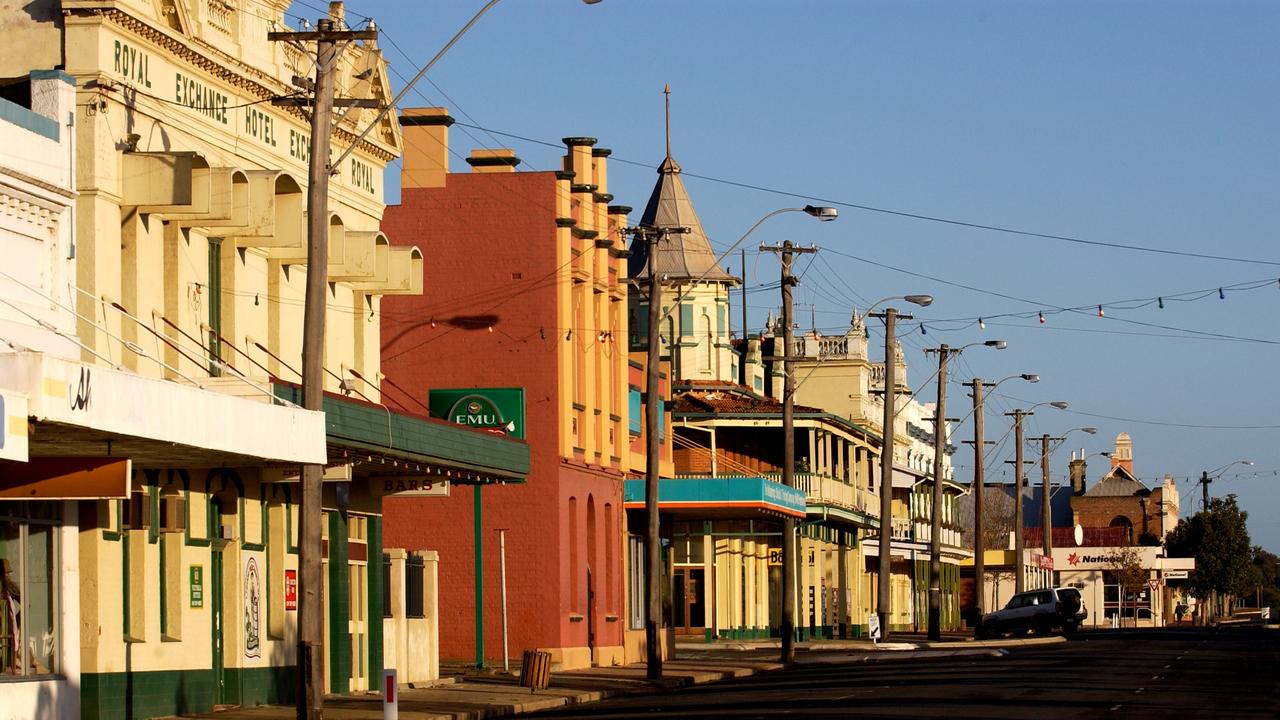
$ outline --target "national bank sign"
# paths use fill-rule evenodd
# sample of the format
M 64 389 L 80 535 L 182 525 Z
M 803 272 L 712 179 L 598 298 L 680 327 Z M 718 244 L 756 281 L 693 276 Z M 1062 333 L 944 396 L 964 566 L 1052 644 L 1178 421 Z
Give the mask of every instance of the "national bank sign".
M 461 425 L 486 430 L 519 438 L 525 438 L 525 401 L 523 388 L 471 388 L 467 389 L 431 389 L 428 394 L 429 415 Z

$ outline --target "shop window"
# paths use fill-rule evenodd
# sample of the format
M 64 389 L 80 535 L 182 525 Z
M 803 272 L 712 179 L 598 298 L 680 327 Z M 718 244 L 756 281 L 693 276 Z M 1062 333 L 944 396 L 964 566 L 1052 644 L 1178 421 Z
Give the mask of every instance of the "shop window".
M 383 593 L 383 603 L 382 614 L 383 618 L 389 618 L 393 617 L 392 604 L 392 562 L 389 554 L 383 552 L 382 557 L 383 571 L 382 575 Z
M 58 625 L 58 579 L 54 570 L 58 566 L 57 511 L 53 503 L 0 504 L 0 677 L 28 677 L 52 675 L 58 671 L 57 663 L 59 638 Z
M 645 561 L 644 542 L 642 536 L 631 534 L 628 537 L 628 621 L 630 630 L 641 630 L 645 628 L 645 611 L 646 607 L 645 584 Z

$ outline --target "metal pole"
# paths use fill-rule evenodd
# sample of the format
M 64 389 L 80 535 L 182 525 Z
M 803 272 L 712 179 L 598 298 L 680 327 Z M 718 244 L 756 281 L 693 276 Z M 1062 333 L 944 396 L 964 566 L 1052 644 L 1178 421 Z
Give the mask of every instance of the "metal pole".
M 645 575 L 647 611 L 645 625 L 646 651 L 646 676 L 650 681 L 662 678 L 662 658 L 660 633 L 661 601 L 661 568 L 659 526 L 659 484 L 660 480 L 659 405 L 662 395 L 659 385 L 660 356 L 659 339 L 662 293 L 656 258 L 660 231 L 648 229 L 643 232 L 647 245 L 649 278 L 648 291 L 647 375 L 645 397 L 646 467 L 645 505 L 647 525 Z
M 483 560 L 483 542 L 482 527 L 483 521 L 482 492 L 482 485 L 476 484 L 474 488 L 473 536 L 474 554 L 474 591 L 475 605 L 474 614 L 475 636 L 475 665 L 479 668 L 484 668 L 484 635 Z
M 1015 504 L 1014 535 L 1015 565 L 1015 593 L 1023 592 L 1025 588 L 1024 571 L 1024 546 L 1023 529 L 1024 521 L 1023 498 L 1024 487 L 1023 468 L 1023 436 L 1022 419 L 1027 413 L 1019 409 L 1014 411 L 1015 423 Z
M 323 411 L 323 375 L 328 253 L 328 232 L 329 156 L 337 54 L 336 41 L 322 33 L 333 32 L 335 23 L 327 19 L 318 21 L 317 58 L 311 131 L 307 207 L 308 237 L 307 272 L 305 289 L 302 376 L 303 408 L 315 411 Z M 300 541 L 301 589 L 299 600 L 299 679 L 301 686 L 297 706 L 297 716 L 301 719 L 314 720 L 322 717 L 324 682 L 324 609 L 321 546 L 323 464 L 304 464 L 301 473 Z
M 935 641 L 940 640 L 941 610 L 941 548 L 943 489 L 943 461 L 945 448 L 946 420 L 945 410 L 947 375 L 947 364 L 950 354 L 954 352 L 948 345 L 943 344 L 938 348 L 939 366 L 937 377 L 937 403 L 934 420 L 935 429 L 931 521 L 930 554 L 930 582 L 928 590 L 928 638 Z
M 880 495 L 880 533 L 878 553 L 879 566 L 878 575 L 878 601 L 877 612 L 882 641 L 889 638 L 889 622 L 891 614 L 891 558 L 890 547 L 892 539 L 892 491 L 895 408 L 896 404 L 896 362 L 894 343 L 895 326 L 898 313 L 895 308 L 886 308 L 883 314 L 885 324 L 884 393 L 884 406 L 882 432 Z
M 975 452 L 973 482 L 975 516 L 974 525 L 975 609 L 976 620 L 975 633 L 980 632 L 982 617 L 984 613 L 985 574 L 984 473 L 984 452 L 985 448 L 984 433 L 983 383 L 982 379 L 976 378 L 972 381 L 974 412 L 974 446 Z
M 501 593 L 502 635 L 504 672 L 509 672 L 508 625 L 507 582 L 505 555 L 505 529 L 499 529 L 500 571 Z
M 1041 440 L 1042 445 L 1041 452 L 1042 480 L 1042 526 L 1043 530 L 1042 547 L 1044 557 L 1052 558 L 1052 530 L 1051 495 L 1049 456 L 1050 452 L 1049 447 L 1051 437 L 1047 434 L 1043 434 Z

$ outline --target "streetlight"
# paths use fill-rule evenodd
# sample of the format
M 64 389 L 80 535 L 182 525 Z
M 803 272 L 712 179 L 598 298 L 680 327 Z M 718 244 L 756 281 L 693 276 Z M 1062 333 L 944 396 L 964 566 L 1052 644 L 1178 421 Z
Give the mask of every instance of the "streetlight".
M 984 455 L 985 451 L 984 428 L 984 381 L 980 378 L 974 378 L 971 382 L 964 385 L 972 388 L 973 408 L 970 412 L 974 417 L 974 441 L 975 461 L 973 478 L 974 504 L 974 524 L 975 610 L 978 621 L 975 625 L 975 633 L 979 629 L 983 612 L 983 595 L 985 587 L 984 493 Z M 1024 373 L 1006 377 L 989 386 L 992 391 L 1008 380 L 1021 379 L 1030 383 L 1038 383 L 1040 379 L 1038 374 Z
M 1018 409 L 1005 415 L 1015 417 L 1013 429 L 1015 433 L 1015 517 L 1014 525 L 1015 547 L 1015 593 L 1025 590 L 1024 572 L 1023 503 L 1023 439 L 1022 420 L 1025 416 L 1033 415 L 1034 408 L 1047 405 L 1063 411 L 1069 404 L 1062 401 L 1038 402 L 1026 410 Z
M 1064 441 L 1069 432 L 1080 431 L 1092 435 L 1097 433 L 1097 427 L 1079 427 L 1067 431 L 1057 438 L 1053 438 L 1047 433 L 1043 434 L 1041 440 L 1042 494 L 1042 549 L 1045 557 L 1052 557 L 1052 520 L 1050 496 L 1051 492 L 1050 481 L 1049 456 L 1050 450 L 1049 445 L 1051 440 Z
M 980 345 L 1000 350 L 1008 348 L 1005 340 L 989 340 L 968 344 L 954 349 L 944 343 L 935 349 L 926 348 L 924 353 L 937 352 L 939 360 L 937 375 L 937 400 L 934 417 L 934 451 L 931 517 L 929 602 L 928 611 L 928 638 L 935 641 L 940 639 L 941 586 L 941 559 L 942 507 L 943 500 L 942 477 L 946 429 L 945 404 L 946 400 L 947 366 L 951 357 L 961 354 L 966 349 Z
M 689 292 L 768 219 L 786 212 L 803 212 L 822 221 L 834 220 L 838 215 L 836 208 L 807 205 L 799 208 L 780 208 L 764 215 L 726 251 L 696 278 L 665 278 L 659 273 L 656 258 L 660 239 L 666 239 L 669 235 L 688 232 L 688 227 L 634 227 L 626 230 L 646 240 L 648 283 L 647 373 L 645 413 L 646 459 L 645 505 L 647 522 L 646 535 L 646 675 L 649 680 L 659 680 L 662 675 L 662 659 L 659 634 L 659 621 L 661 614 L 661 569 L 659 519 L 660 448 L 658 434 L 660 421 L 658 404 L 660 357 L 659 328 L 665 316 L 675 309 Z M 788 548 L 794 552 L 794 521 L 789 518 L 784 521 L 783 548 L 784 590 L 782 598 L 783 626 L 782 644 L 784 663 L 789 652 L 794 657 L 788 623 L 794 626 L 794 597 L 786 580 L 788 567 L 794 576 L 794 560 L 788 558 Z M 662 312 L 662 280 L 673 280 L 687 284 L 686 289 L 679 293 L 666 314 Z M 788 461 L 784 456 L 784 480 L 792 475 L 787 471 Z M 784 405 L 784 428 L 787 419 Z M 791 353 L 788 347 L 785 354 L 790 357 Z M 794 456 L 789 461 L 793 469 Z
M 880 495 L 880 533 L 878 553 L 879 566 L 877 618 L 882 640 L 889 637 L 891 557 L 890 553 L 892 517 L 892 489 L 895 409 L 896 401 L 896 357 L 894 343 L 896 322 L 900 315 L 894 307 L 887 307 L 883 313 L 871 313 L 876 306 L 894 300 L 902 300 L 923 307 L 929 306 L 934 300 L 931 295 L 906 295 L 886 297 L 872 304 L 867 311 L 868 316 L 883 318 L 885 325 L 884 375 L 884 406 L 882 432 Z M 912 315 L 902 315 L 902 319 L 912 319 Z
M 1203 510 L 1207 511 L 1209 503 L 1209 492 L 1208 487 L 1210 482 L 1219 477 L 1236 464 L 1242 464 L 1250 466 L 1255 465 L 1252 460 L 1240 459 L 1242 460 L 1236 460 L 1214 469 L 1202 472 L 1202 476 L 1200 480 L 1203 492 Z

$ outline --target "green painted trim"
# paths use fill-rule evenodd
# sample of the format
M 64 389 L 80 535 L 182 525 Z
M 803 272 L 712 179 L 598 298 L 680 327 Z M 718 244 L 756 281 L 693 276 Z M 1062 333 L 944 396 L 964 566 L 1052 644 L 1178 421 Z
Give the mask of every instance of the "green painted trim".
M 609 205 L 606 211 L 610 214 L 621 214 L 625 215 L 630 213 L 634 209 L 630 206 L 624 205 Z
M 368 677 L 372 687 L 377 688 L 381 680 L 383 669 L 383 625 L 384 589 L 383 536 L 382 517 L 371 515 L 368 519 L 367 543 L 368 561 L 367 560 L 368 588 L 367 616 Z
M 329 605 L 330 617 L 329 649 L 330 691 L 337 694 L 348 694 L 350 687 L 351 665 L 350 637 L 348 624 L 350 616 L 348 582 L 347 518 L 343 512 L 328 512 L 329 520 L 328 549 L 329 585 L 327 597 Z
M 130 575 L 129 570 L 131 541 L 126 537 L 122 542 L 122 581 L 123 586 L 122 599 L 122 631 L 125 642 L 129 642 L 130 632 Z
M 388 413 L 385 407 L 326 394 L 324 400 L 326 431 L 331 446 L 384 454 L 411 462 L 473 472 L 480 481 L 523 481 L 530 471 L 530 452 L 528 444 L 523 441 L 467 428 L 437 419 L 417 417 L 401 413 Z M 273 392 L 278 397 L 301 405 L 301 387 L 273 380 Z M 465 478 L 454 482 L 467 482 Z
M 216 700 L 212 669 L 190 669 L 126 673 L 94 673 L 81 675 L 81 717 L 85 720 L 126 720 L 212 712 Z M 227 668 L 225 674 L 229 700 L 244 707 L 264 704 L 289 705 L 295 701 L 296 674 L 294 666 L 272 666 L 263 668 Z
M 581 239 L 595 239 L 599 235 L 598 231 L 585 229 L 576 226 L 571 229 L 571 235 L 576 238 Z
M 159 545 L 159 561 L 160 571 L 159 594 L 160 632 L 162 641 L 166 639 L 168 635 L 167 604 L 168 599 L 167 594 L 167 584 L 165 575 L 166 563 L 166 552 L 165 543 L 161 542 Z
M 514 167 L 519 166 L 521 159 L 513 155 L 511 156 L 494 156 L 468 157 L 464 160 L 472 167 L 497 167 L 501 166 Z
M 477 485 L 474 489 L 473 532 L 474 558 L 474 599 L 475 647 L 476 667 L 483 668 L 484 664 L 483 569 L 483 511 L 481 486 Z
M 607 157 L 612 154 L 612 150 L 607 148 L 592 148 L 592 157 Z
M 559 170 L 554 173 L 557 180 L 572 180 L 576 176 L 576 172 L 571 170 Z
M 429 115 L 407 115 L 401 114 L 399 120 L 401 126 L 442 126 L 449 127 L 457 121 L 449 114 Z
M 570 189 L 572 193 L 594 193 L 599 187 L 595 184 L 578 184 L 571 184 Z
M 158 477 L 152 475 L 148 472 L 146 474 L 148 482 L 146 489 L 148 500 L 150 519 L 148 526 L 148 544 L 157 544 L 159 537 L 158 526 L 160 522 L 159 513 L 159 498 Z
M 557 217 L 555 220 L 556 226 L 560 228 L 571 228 L 577 225 L 577 220 L 570 217 Z

